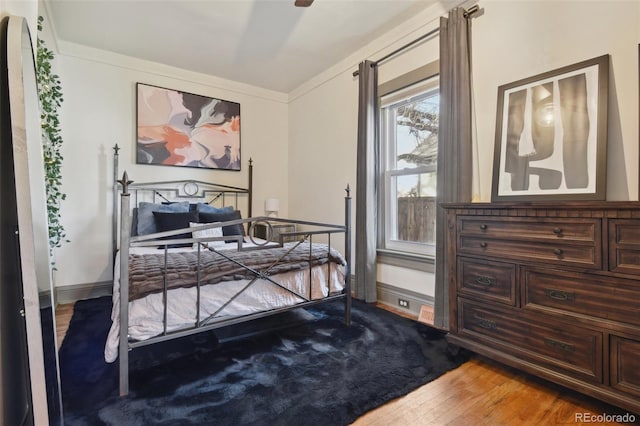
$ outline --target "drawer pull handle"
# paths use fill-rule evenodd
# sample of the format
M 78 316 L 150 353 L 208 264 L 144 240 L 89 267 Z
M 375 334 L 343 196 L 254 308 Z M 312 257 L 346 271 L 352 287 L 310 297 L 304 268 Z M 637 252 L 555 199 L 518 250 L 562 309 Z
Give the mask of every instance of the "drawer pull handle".
M 575 352 L 575 346 L 571 344 L 551 339 L 545 338 L 544 341 L 545 344 L 555 349 L 560 349 L 569 352 Z
M 485 224 L 481 224 L 480 227 L 481 230 L 485 230 L 487 229 L 487 225 Z
M 562 301 L 572 301 L 576 298 L 575 297 L 574 293 L 555 289 L 546 288 L 544 289 L 546 296 L 547 296 L 552 299 Z
M 476 315 L 475 318 L 477 321 L 477 323 L 480 327 L 491 330 L 496 330 L 497 326 L 496 322 Z
M 563 252 L 562 249 L 557 248 L 553 250 L 553 253 L 557 256 L 561 256 Z
M 481 242 L 480 245 L 481 248 L 485 248 L 487 247 L 487 243 L 485 242 Z
M 562 229 L 557 227 L 556 226 L 553 230 L 553 233 L 559 236 L 562 234 Z
M 496 278 L 488 276 L 477 276 L 475 280 L 476 283 L 483 286 L 492 286 L 496 285 L 497 281 Z

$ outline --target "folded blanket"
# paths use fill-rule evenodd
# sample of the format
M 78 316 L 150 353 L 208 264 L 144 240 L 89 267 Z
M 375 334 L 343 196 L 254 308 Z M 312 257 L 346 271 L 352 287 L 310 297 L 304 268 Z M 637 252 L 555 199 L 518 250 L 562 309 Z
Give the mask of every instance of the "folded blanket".
M 289 252 L 297 243 L 289 243 L 281 247 L 242 251 L 225 251 L 221 253 L 205 250 L 200 252 L 200 269 L 199 274 L 201 284 L 213 284 L 225 281 L 255 278 L 255 274 L 246 268 L 271 276 L 280 273 L 304 269 L 330 262 L 346 266 L 345 258 L 337 251 L 324 244 L 317 244 L 302 243 Z M 129 300 L 139 299 L 149 294 L 163 291 L 165 279 L 164 253 L 156 254 L 130 254 L 129 259 Z M 168 253 L 166 269 L 167 289 L 196 286 L 198 269 L 198 251 L 186 252 Z

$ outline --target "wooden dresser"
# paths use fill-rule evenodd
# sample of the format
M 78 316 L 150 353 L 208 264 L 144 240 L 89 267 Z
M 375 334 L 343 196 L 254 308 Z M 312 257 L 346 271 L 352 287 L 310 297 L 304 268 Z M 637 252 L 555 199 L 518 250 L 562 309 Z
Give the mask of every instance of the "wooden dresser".
M 562 203 L 518 203 L 446 204 L 448 234 L 446 279 L 450 286 L 450 341 L 478 353 L 618 406 L 635 413 L 640 413 L 640 202 L 566 202 Z

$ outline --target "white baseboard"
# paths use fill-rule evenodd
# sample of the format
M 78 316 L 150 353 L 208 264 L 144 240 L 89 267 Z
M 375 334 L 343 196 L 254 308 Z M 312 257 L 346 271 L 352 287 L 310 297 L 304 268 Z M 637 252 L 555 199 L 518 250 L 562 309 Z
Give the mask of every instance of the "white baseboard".
M 434 298 L 430 296 L 417 293 L 410 290 L 404 289 L 387 284 L 377 282 L 377 294 L 378 302 L 392 307 L 401 311 L 405 311 L 418 317 L 420 313 L 420 307 L 423 305 L 434 306 Z M 408 308 L 399 305 L 399 299 L 407 301 L 409 305 Z
M 104 282 L 92 283 L 55 287 L 56 296 L 55 299 L 57 304 L 64 304 L 73 303 L 79 300 L 88 299 L 111 295 L 112 293 L 113 281 L 106 281 Z

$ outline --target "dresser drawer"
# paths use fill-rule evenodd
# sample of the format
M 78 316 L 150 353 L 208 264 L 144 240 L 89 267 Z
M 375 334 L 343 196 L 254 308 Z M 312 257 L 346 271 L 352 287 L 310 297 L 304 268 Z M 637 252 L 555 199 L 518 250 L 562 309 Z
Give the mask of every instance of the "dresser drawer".
M 515 307 L 516 301 L 516 292 L 515 288 L 516 276 L 516 268 L 514 264 L 491 261 L 479 261 L 462 257 L 458 259 L 457 283 L 459 293 L 469 296 L 474 296 L 492 300 L 510 305 Z
M 516 310 L 501 310 L 496 307 L 487 306 L 459 299 L 459 334 L 468 336 L 477 340 L 484 340 L 486 344 L 502 346 L 504 350 L 544 365 L 557 371 L 561 371 L 591 382 L 602 383 L 602 333 L 557 321 L 552 325 L 540 323 Z
M 513 260 L 541 262 L 561 265 L 578 266 L 593 269 L 600 269 L 602 262 L 600 244 L 581 245 L 568 243 L 561 240 L 545 242 L 523 241 L 512 239 L 493 239 L 480 236 L 460 236 L 458 243 L 458 251 L 462 254 L 470 254 L 482 256 L 490 256 Z
M 620 273 L 640 275 L 640 220 L 624 219 L 611 219 L 609 222 L 609 262 L 611 271 Z
M 610 345 L 610 376 L 611 386 L 616 389 L 640 398 L 640 341 L 633 340 L 616 336 L 611 336 Z
M 541 269 L 529 267 L 522 269 L 522 306 L 526 309 L 542 311 L 551 309 L 632 324 L 640 324 L 640 282 L 633 280 L 614 279 L 600 276 L 591 276 L 553 269 Z
M 573 218 L 569 219 L 555 218 L 551 219 L 547 218 L 491 217 L 462 216 L 458 218 L 459 231 L 460 235 L 481 235 L 488 238 L 551 241 L 566 241 L 586 243 L 592 243 L 600 239 L 601 229 L 601 223 L 600 219 Z

